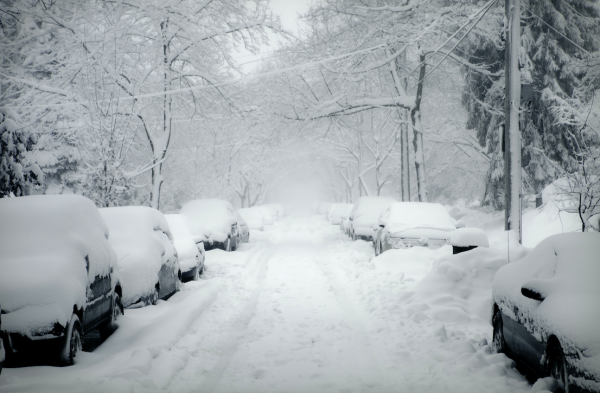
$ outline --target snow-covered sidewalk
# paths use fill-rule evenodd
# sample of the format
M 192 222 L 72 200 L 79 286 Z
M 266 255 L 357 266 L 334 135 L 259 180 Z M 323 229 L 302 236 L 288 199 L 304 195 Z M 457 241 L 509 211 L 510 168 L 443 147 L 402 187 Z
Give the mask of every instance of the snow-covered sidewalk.
M 490 353 L 491 325 L 485 320 L 484 287 L 497 266 L 475 266 L 477 258 L 458 259 L 448 256 L 449 250 L 414 250 L 398 256 L 399 267 L 391 261 L 373 260 L 373 251 L 369 243 L 361 241 L 352 242 L 321 217 L 284 218 L 262 232 L 253 232 L 249 243 L 233 254 L 215 250 L 207 252 L 206 273 L 201 281 L 184 284 L 181 292 L 156 306 L 127 311 L 116 333 L 92 353 L 82 353 L 76 365 L 68 368 L 36 367 L 3 370 L 0 380 L 0 392 L 144 392 L 148 391 L 241 393 L 252 392 L 391 392 L 527 392 L 533 389 L 504 356 Z M 481 249 L 481 259 L 495 261 Z M 470 271 L 460 268 L 472 264 Z

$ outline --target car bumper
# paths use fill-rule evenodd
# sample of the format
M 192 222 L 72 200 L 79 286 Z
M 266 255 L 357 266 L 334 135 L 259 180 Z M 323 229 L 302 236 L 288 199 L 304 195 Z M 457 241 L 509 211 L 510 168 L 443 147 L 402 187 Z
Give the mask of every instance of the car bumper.
M 28 363 L 33 361 L 34 363 L 39 361 L 46 363 L 58 358 L 63 347 L 65 338 L 64 335 L 60 336 L 56 336 L 49 334 L 40 338 L 32 339 L 17 333 L 10 333 L 3 332 L 2 337 L 3 345 L 7 359 L 18 364 L 24 361 Z
M 199 267 L 195 267 L 185 272 L 182 272 L 182 281 L 183 283 L 188 282 L 194 280 L 195 277 L 198 271 Z
M 446 239 L 428 239 L 428 242 L 421 242 L 420 239 L 408 238 L 392 238 L 393 240 L 386 238 L 384 242 L 385 243 L 383 248 L 386 250 L 391 249 L 403 249 L 415 247 L 426 247 L 432 249 L 438 249 L 448 244 Z

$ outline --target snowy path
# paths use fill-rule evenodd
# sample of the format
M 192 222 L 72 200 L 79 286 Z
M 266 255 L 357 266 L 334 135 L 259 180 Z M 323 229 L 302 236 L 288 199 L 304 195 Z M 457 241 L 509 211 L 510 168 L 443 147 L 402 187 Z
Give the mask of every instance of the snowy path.
M 153 391 L 214 393 L 277 392 L 367 392 L 526 392 L 532 389 L 504 355 L 492 355 L 486 342 L 492 333 L 489 326 L 464 326 L 459 323 L 444 325 L 431 316 L 435 305 L 415 300 L 413 290 L 417 282 L 377 268 L 371 263 L 372 249 L 367 242 L 349 242 L 339 230 L 317 217 L 284 219 L 263 233 L 252 233 L 252 242 L 234 253 L 209 251 L 205 277 L 199 282 L 185 284 L 182 291 L 166 302 L 139 310 L 128 310 L 119 330 L 93 353 L 84 353 L 75 366 L 67 368 L 37 367 L 4 370 L 0 378 L 0 392 L 140 392 Z

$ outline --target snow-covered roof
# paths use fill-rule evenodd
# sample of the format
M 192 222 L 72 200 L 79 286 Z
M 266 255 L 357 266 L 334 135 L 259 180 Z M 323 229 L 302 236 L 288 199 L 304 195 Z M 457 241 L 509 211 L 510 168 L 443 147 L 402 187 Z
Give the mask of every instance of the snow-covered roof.
M 460 228 L 454 231 L 453 230 L 450 240 L 450 244 L 454 246 L 465 247 L 473 246 L 482 247 L 489 247 L 489 241 L 487 236 L 485 232 L 478 228 Z
M 152 294 L 158 281 L 158 274 L 161 268 L 165 264 L 171 265 L 177 262 L 176 254 L 171 231 L 165 217 L 157 210 L 142 206 L 130 206 L 126 207 L 116 207 L 99 209 L 100 213 L 108 226 L 110 230 L 109 242 L 116 252 L 119 260 L 121 278 L 123 285 L 123 303 L 127 306 L 141 297 Z
M 189 202 L 182 207 L 180 213 L 188 217 L 189 221 L 189 227 L 192 233 L 197 236 L 204 235 L 211 241 L 225 242 L 231 230 L 231 226 L 237 222 L 232 205 L 227 201 L 216 199 L 197 199 Z
M 394 234 L 411 229 L 433 229 L 445 231 L 452 231 L 456 229 L 454 221 L 447 211 L 441 204 L 435 203 L 413 202 L 396 202 L 390 205 L 389 215 L 385 220 L 386 229 L 391 233 Z
M 17 331 L 27 334 L 30 329 L 41 331 L 57 322 L 65 327 L 71 318 L 74 306 L 83 307 L 86 302 L 86 286 L 96 277 L 109 275 L 111 267 L 116 267 L 116 255 L 107 240 L 109 233 L 106 225 L 92 201 L 84 197 L 76 195 L 43 195 L 0 199 L 0 295 L 2 310 L 10 313 L 2 317 L 2 330 Z M 86 272 L 86 257 L 89 264 Z
M 547 340 L 550 335 L 556 335 L 567 356 L 567 362 L 580 371 L 590 370 L 593 375 L 600 375 L 600 337 L 598 331 L 600 324 L 600 286 L 598 282 L 600 275 L 600 233 L 569 233 L 554 235 L 539 243 L 529 255 L 521 260 L 510 263 L 498 271 L 493 282 L 493 300 L 501 309 L 509 317 L 522 323 L 529 332 L 540 339 Z M 546 299 L 541 302 L 524 296 L 521 291 L 524 286 L 541 294 Z M 574 359 L 569 355 L 579 353 L 578 359 Z
M 186 216 L 179 214 L 166 214 L 165 217 L 173 235 L 174 243 L 177 253 L 181 271 L 186 272 L 192 269 L 198 265 L 200 254 L 196 245 L 195 238 L 191 233 L 188 226 L 188 220 Z

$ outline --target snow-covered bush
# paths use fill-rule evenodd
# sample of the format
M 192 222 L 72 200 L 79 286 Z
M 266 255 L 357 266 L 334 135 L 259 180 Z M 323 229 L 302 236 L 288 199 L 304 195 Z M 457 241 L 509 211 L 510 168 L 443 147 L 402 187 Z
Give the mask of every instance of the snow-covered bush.
M 8 196 L 12 194 L 18 196 L 23 195 L 27 186 L 40 184 L 43 180 L 43 174 L 38 165 L 24 165 L 26 158 L 26 154 L 32 150 L 37 141 L 36 136 L 19 126 L 20 121 L 17 115 L 11 108 L 0 107 L 0 198 Z

